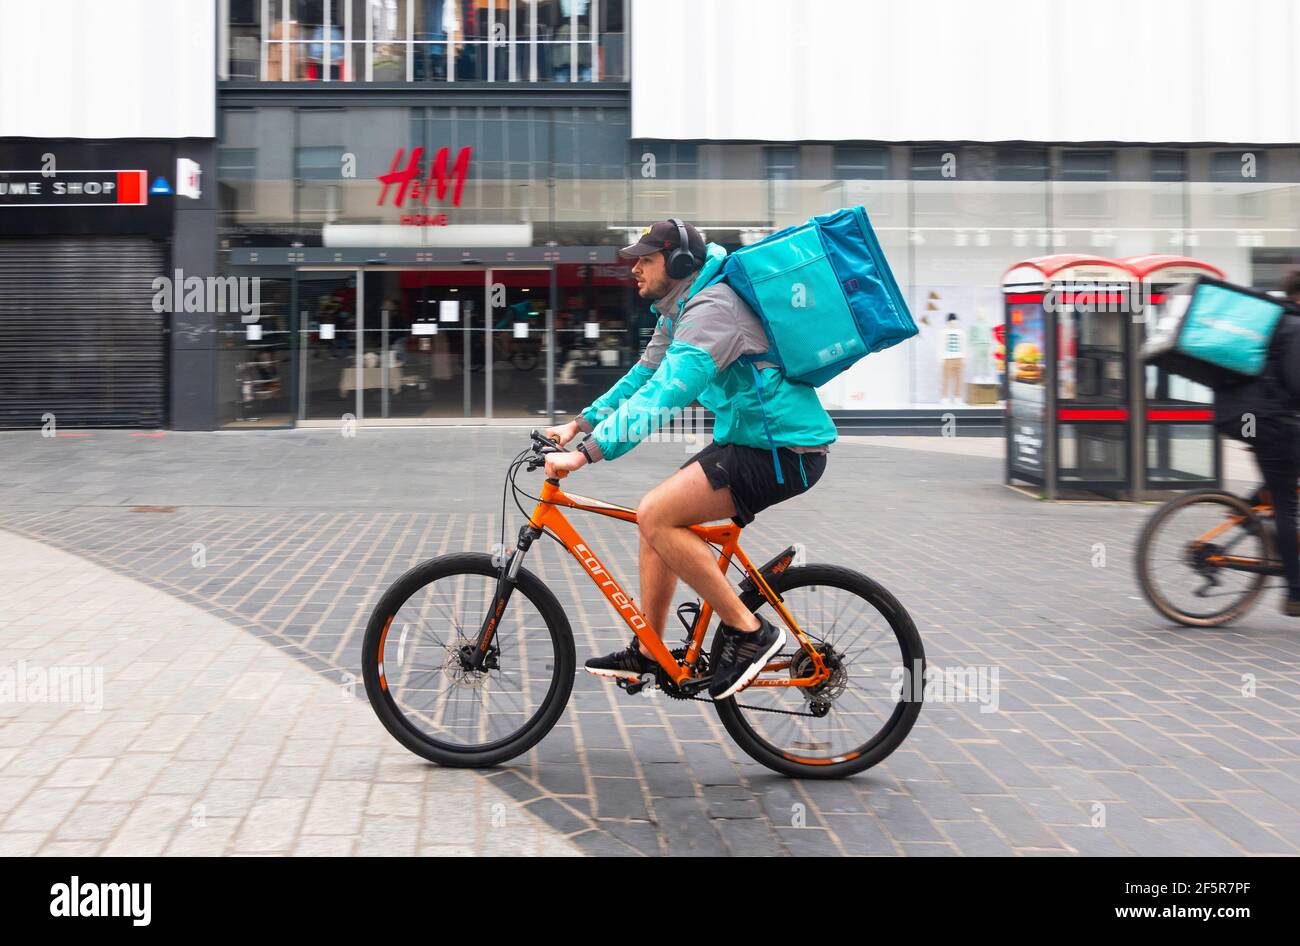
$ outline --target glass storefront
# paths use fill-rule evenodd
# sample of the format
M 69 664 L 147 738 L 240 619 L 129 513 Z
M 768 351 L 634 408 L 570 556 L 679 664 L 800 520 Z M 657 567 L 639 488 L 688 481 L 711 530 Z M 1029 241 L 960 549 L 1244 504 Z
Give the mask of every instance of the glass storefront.
M 654 329 L 647 306 L 635 299 L 627 264 L 394 268 L 390 267 L 303 267 L 287 278 L 262 276 L 262 315 L 251 328 L 234 315 L 222 326 L 219 365 L 223 427 L 286 426 L 297 422 L 458 422 L 499 418 L 549 420 L 548 403 L 554 403 L 557 415 L 572 415 L 600 395 L 635 363 Z M 552 290 L 559 304 L 549 316 Z M 628 311 L 641 311 L 639 319 L 625 319 Z
M 455 287 L 431 272 L 365 277 L 361 351 L 379 358 L 376 381 L 364 373 L 340 396 L 338 377 L 320 382 L 336 399 L 362 397 L 366 417 L 540 417 L 545 411 L 549 341 L 553 404 L 561 415 L 586 405 L 635 360 L 644 342 L 648 311 L 613 253 L 653 220 L 678 215 L 699 225 L 711 240 L 733 249 L 816 214 L 858 203 L 866 207 L 920 327 L 916 339 L 871 357 L 818 390 L 832 411 L 926 409 L 941 405 L 996 408 L 1003 377 L 1001 277 L 1020 260 L 1057 253 L 1084 253 L 1116 258 L 1158 253 L 1186 255 L 1220 268 L 1228 280 L 1271 289 L 1300 259 L 1300 149 L 1016 146 L 677 142 L 630 140 L 626 107 L 483 106 L 349 107 L 223 108 L 218 178 L 223 248 L 287 247 L 353 253 L 397 247 L 438 251 L 493 247 L 493 264 L 504 266 L 511 248 L 590 250 L 586 266 L 540 261 L 533 275 L 512 275 L 496 305 L 485 294 L 481 266 Z M 490 396 L 485 341 L 466 326 L 417 337 L 411 327 L 454 290 L 475 297 L 466 319 L 510 339 L 493 340 Z M 304 355 L 296 416 L 312 417 L 312 361 Z M 391 358 L 419 363 L 427 353 L 430 368 L 418 380 L 394 382 Z M 502 311 L 528 296 L 533 311 L 524 339 Z M 942 342 L 955 328 L 965 341 L 960 368 L 945 364 Z M 317 318 L 299 272 L 297 321 Z M 1079 454 L 1079 463 L 1098 464 L 1095 444 Z M 1200 402 L 1197 391 L 1167 395 Z M 1104 373 L 1079 383 L 1105 385 Z
M 455 82 L 625 82 L 628 78 L 626 40 L 629 0 L 225 0 L 221 31 L 220 79 L 229 81 L 280 82 L 450 83 Z

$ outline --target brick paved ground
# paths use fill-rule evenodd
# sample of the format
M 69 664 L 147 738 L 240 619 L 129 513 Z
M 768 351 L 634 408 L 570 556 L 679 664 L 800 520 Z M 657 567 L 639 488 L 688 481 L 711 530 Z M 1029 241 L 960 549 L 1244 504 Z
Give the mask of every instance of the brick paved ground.
M 1300 853 L 1300 623 L 1281 618 L 1271 597 L 1241 624 L 1227 630 L 1193 631 L 1166 626 L 1145 606 L 1131 578 L 1131 549 L 1148 507 L 1117 504 L 1040 504 L 1001 487 L 1001 460 L 986 442 L 893 442 L 871 439 L 837 444 L 824 479 L 810 494 L 765 513 L 744 535 L 750 555 L 762 559 L 795 539 L 807 543 L 810 559 L 859 567 L 893 590 L 916 618 L 932 666 L 997 668 L 1000 684 L 997 713 L 966 703 L 928 703 L 908 742 L 881 766 L 845 782 L 795 782 L 756 765 L 731 744 L 708 705 L 635 698 L 580 674 L 568 712 L 541 746 L 486 778 L 587 851 L 606 853 L 1213 854 Z M 123 432 L 43 440 L 34 433 L 0 435 L 7 461 L 0 486 L 0 525 L 139 579 L 278 646 L 330 680 L 358 671 L 359 636 L 376 596 L 415 561 L 447 551 L 490 549 L 500 529 L 501 477 L 506 459 L 522 446 L 520 430 L 363 430 L 355 440 L 325 430 L 135 437 Z M 557 547 L 546 542 L 529 560 L 569 609 L 581 658 L 622 645 L 627 635 L 606 603 Z M 630 504 L 687 455 L 682 444 L 657 444 L 576 475 L 573 491 Z M 598 517 L 583 517 L 582 530 L 629 583 L 635 574 L 636 530 Z M 174 512 L 129 512 L 140 505 L 177 507 Z M 1254 696 L 1243 696 L 1244 674 L 1256 680 Z
M 358 687 L 336 685 L 270 645 L 205 611 L 78 557 L 7 532 L 0 532 L 0 667 L 22 668 L 27 688 L 22 702 L 0 702 L 0 855 L 382 854 L 386 853 L 573 854 L 578 850 L 498 789 L 473 773 L 412 765 L 410 755 L 380 731 Z M 38 681 L 68 680 L 67 671 L 75 672 L 79 687 L 33 689 Z

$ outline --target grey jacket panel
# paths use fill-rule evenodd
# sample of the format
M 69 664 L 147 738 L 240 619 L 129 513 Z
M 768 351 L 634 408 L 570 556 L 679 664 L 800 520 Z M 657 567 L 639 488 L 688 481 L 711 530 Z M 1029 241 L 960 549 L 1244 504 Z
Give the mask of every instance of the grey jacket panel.
M 667 317 L 660 315 L 655 329 L 640 358 L 640 363 L 652 371 L 657 370 L 671 342 L 671 334 Z
M 700 291 L 687 302 L 680 320 L 673 333 L 674 338 L 702 349 L 710 354 L 720 374 L 742 355 L 758 355 L 768 352 L 769 342 L 759 319 L 731 287 L 724 283 L 717 283 Z

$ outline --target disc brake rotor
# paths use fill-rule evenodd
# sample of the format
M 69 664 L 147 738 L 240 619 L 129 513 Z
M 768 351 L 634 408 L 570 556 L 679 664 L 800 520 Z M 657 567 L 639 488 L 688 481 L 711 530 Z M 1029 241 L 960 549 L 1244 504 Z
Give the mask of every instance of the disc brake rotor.
M 847 670 L 843 665 L 841 656 L 827 643 L 823 642 L 815 645 L 820 656 L 830 675 L 826 679 L 814 685 L 799 687 L 805 699 L 816 712 L 820 703 L 827 709 L 844 691 L 847 685 Z M 791 659 L 789 671 L 792 680 L 816 674 L 816 668 L 811 655 L 805 650 L 801 650 Z

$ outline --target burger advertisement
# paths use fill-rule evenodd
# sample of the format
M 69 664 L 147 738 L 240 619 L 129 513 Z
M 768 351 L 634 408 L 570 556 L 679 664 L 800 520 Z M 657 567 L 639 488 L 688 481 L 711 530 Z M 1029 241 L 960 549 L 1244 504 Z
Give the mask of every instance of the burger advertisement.
M 1017 344 L 1013 352 L 1013 370 L 1012 379 L 1021 383 L 1041 384 L 1043 377 L 1043 356 L 1039 343 L 1024 341 Z
M 1042 474 L 1045 427 L 1045 313 L 1041 303 L 1010 304 L 1007 314 L 1007 337 L 1006 341 L 1008 386 L 1012 439 L 1011 465 L 1020 472 L 1038 475 Z

